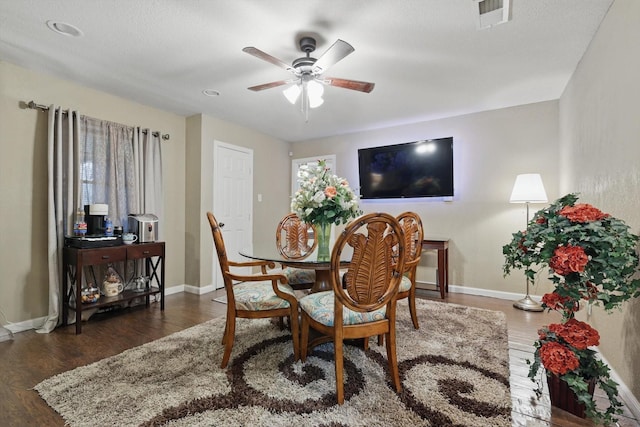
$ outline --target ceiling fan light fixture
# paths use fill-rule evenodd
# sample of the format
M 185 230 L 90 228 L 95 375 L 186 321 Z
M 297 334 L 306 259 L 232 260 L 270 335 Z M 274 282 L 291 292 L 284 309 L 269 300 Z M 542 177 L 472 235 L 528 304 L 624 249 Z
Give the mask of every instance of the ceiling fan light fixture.
M 309 105 L 310 108 L 316 108 L 322 105 L 324 101 L 322 97 L 324 90 L 324 85 L 315 80 L 310 80 L 306 82 L 307 86 Z
M 309 99 L 309 107 L 313 109 L 318 107 L 322 105 L 324 102 L 323 98 L 321 97 L 314 97 L 310 96 Z
M 307 82 L 306 82 L 308 89 L 310 98 L 321 98 L 324 92 L 324 85 L 315 80 L 311 80 Z
M 294 84 L 289 87 L 283 91 L 283 93 L 286 98 L 291 104 L 295 104 L 301 92 L 301 89 L 299 84 Z
M 345 79 L 322 77 L 323 73 L 335 64 L 353 52 L 354 48 L 348 43 L 339 39 L 332 45 L 317 59 L 310 56 L 317 46 L 314 37 L 304 37 L 299 41 L 300 49 L 306 56 L 295 59 L 291 65 L 256 48 L 251 46 L 241 49 L 246 53 L 284 69 L 294 75 L 293 80 L 281 80 L 254 86 L 247 88 L 253 91 L 258 91 L 287 85 L 283 91 L 284 95 L 290 103 L 295 105 L 300 98 L 299 107 L 307 122 L 310 110 L 323 105 L 324 86 L 326 85 L 368 93 L 373 89 L 374 83 Z

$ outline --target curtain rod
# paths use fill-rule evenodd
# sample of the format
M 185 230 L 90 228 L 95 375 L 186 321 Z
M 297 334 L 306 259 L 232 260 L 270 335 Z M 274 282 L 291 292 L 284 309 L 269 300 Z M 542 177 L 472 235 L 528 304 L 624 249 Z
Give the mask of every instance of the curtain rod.
M 48 111 L 49 107 L 45 105 L 36 103 L 32 100 L 27 103 L 26 104 L 27 107 L 31 109 L 37 109 L 43 111 Z M 171 135 L 167 134 L 162 134 L 162 135 L 158 132 L 153 132 L 152 135 L 157 137 L 161 135 L 162 140 L 169 140 Z M 63 114 L 68 114 L 68 110 L 62 110 Z M 146 134 L 146 130 L 142 130 L 144 131 L 142 132 Z

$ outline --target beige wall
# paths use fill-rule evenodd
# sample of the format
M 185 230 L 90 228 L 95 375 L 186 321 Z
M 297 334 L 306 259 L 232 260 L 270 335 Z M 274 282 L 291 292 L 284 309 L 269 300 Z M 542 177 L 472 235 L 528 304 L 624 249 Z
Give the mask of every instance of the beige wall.
M 167 244 L 166 283 L 168 287 L 185 284 L 200 287 L 212 284 L 213 245 L 204 213 L 213 209 L 213 140 L 250 148 L 254 151 L 254 195 L 263 194 L 262 202 L 254 201 L 254 238 L 272 238 L 275 224 L 289 209 L 290 144 L 228 122 L 202 115 L 187 118 L 139 104 L 53 77 L 33 72 L 0 60 L 0 141 L 2 153 L 0 157 L 0 273 L 0 320 L 2 324 L 9 322 L 28 322 L 46 316 L 48 304 L 48 269 L 46 261 L 47 209 L 47 113 L 21 107 L 21 102 L 33 100 L 38 103 L 47 105 L 51 103 L 78 110 L 81 114 L 130 125 L 139 125 L 170 134 L 171 138 L 162 144 L 165 192 L 165 222 L 160 231 Z
M 214 176 L 213 172 L 214 156 L 214 140 L 251 149 L 253 153 L 254 164 L 253 177 L 253 239 L 275 239 L 274 232 L 279 219 L 289 211 L 289 194 L 290 160 L 288 155 L 290 144 L 234 124 L 207 115 L 197 115 L 187 118 L 187 157 L 188 161 L 186 197 L 189 202 L 186 206 L 187 227 L 185 256 L 189 267 L 186 274 L 188 284 L 203 288 L 213 284 L 213 267 L 215 262 L 213 242 L 205 215 L 207 211 L 217 212 L 213 202 Z M 228 254 L 230 259 L 239 260 L 238 254 Z M 262 194 L 262 202 L 257 199 L 257 194 Z
M 640 2 L 633 0 L 616 0 L 573 76 L 560 101 L 560 129 L 562 152 L 561 171 L 561 188 L 566 192 L 581 192 L 581 201 L 593 204 L 606 212 L 625 220 L 635 234 L 640 233 L 640 82 L 637 77 L 640 63 Z M 607 314 L 595 308 L 592 317 L 581 311 L 580 316 L 600 331 L 601 341 L 600 348 L 608 362 L 621 377 L 639 401 L 640 399 L 640 298 L 624 305 L 623 310 Z
M 526 214 L 524 205 L 509 204 L 508 200 L 517 174 L 531 172 L 541 173 L 549 198 L 557 198 L 558 166 L 557 157 L 558 135 L 558 102 L 552 101 L 409 125 L 294 144 L 293 149 L 295 159 L 325 154 L 337 154 L 336 172 L 347 179 L 354 188 L 358 187 L 357 148 L 408 142 L 423 139 L 454 136 L 454 177 L 455 195 L 452 202 L 424 199 L 385 201 L 361 201 L 361 207 L 365 212 L 385 211 L 396 215 L 409 209 L 416 212 L 422 217 L 426 236 L 450 238 L 450 284 L 466 288 L 468 293 L 482 289 L 484 294 L 510 298 L 504 293 L 514 293 L 514 298 L 525 291 L 525 277 L 516 273 L 504 279 L 502 273 L 502 246 L 510 240 L 512 233 L 525 227 Z M 419 280 L 434 282 L 436 261 L 432 255 L 426 255 L 418 275 Z M 541 295 L 550 289 L 547 284 L 539 284 L 532 293 Z M 532 205 L 532 213 L 537 205 Z
M 165 193 L 165 209 L 166 223 L 172 225 L 161 230 L 166 242 L 167 263 L 166 278 L 167 286 L 184 283 L 184 248 L 185 118 L 180 116 L 152 108 L 52 77 L 37 73 L 0 61 L 0 197 L 0 308 L 6 317 L 1 321 L 21 322 L 39 318 L 47 314 L 48 301 L 47 232 L 47 114 L 40 111 L 20 108 L 21 101 L 34 101 L 41 104 L 56 104 L 77 110 L 82 114 L 129 125 L 137 125 L 170 134 L 172 138 L 162 144 Z

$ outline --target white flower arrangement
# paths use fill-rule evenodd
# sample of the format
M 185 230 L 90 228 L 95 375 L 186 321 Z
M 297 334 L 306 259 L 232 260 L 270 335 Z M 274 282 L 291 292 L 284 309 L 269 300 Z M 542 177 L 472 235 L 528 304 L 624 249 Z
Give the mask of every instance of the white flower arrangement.
M 358 198 L 349 185 L 346 179 L 337 176 L 331 173 L 324 160 L 319 160 L 315 165 L 302 165 L 299 169 L 297 176 L 300 187 L 293 197 L 291 204 L 291 210 L 297 214 L 304 222 L 312 224 L 346 224 L 349 220 L 363 214 L 358 205 Z

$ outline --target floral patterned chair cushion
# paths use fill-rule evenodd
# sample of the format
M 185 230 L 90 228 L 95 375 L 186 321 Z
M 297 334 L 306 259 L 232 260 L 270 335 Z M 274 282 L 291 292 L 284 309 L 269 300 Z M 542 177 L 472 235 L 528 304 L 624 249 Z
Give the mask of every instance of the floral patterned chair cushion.
M 281 308 L 286 308 L 290 306 L 289 302 L 279 297 L 274 293 L 271 281 L 263 281 L 261 282 L 245 282 L 234 285 L 234 291 L 236 308 L 240 310 L 250 310 L 254 311 L 271 310 Z M 295 296 L 293 289 L 287 284 L 279 284 L 278 287 L 281 291 Z
M 398 292 L 405 292 L 411 289 L 412 283 L 408 276 L 407 275 L 403 275 L 400 283 Z
M 333 326 L 334 322 L 334 291 L 325 291 L 310 294 L 304 297 L 299 300 L 299 306 L 314 320 L 328 326 Z M 385 318 L 386 306 L 377 310 L 369 312 L 357 312 L 344 307 L 343 312 L 343 325 L 350 325 L 367 323 L 383 319 Z
M 290 267 L 285 267 L 282 271 L 285 276 L 287 277 L 289 284 L 293 285 L 304 284 L 311 284 L 315 282 L 315 270 L 311 269 L 294 268 Z

